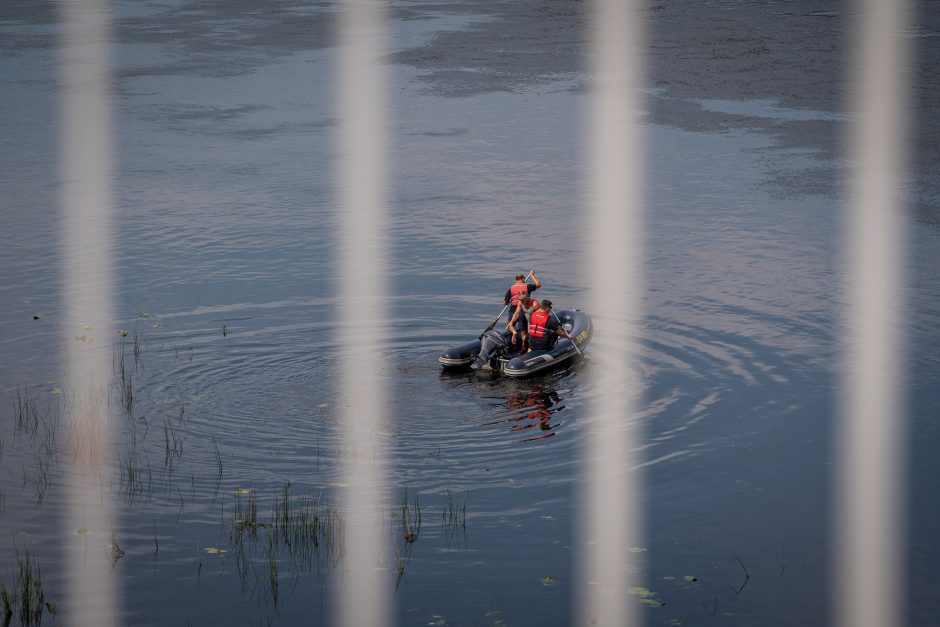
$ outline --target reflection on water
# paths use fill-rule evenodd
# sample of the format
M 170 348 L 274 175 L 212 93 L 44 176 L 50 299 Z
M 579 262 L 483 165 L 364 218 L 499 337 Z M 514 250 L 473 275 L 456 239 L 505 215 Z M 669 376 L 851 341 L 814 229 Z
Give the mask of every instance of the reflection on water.
M 562 424 L 553 420 L 553 415 L 563 411 L 562 399 L 551 383 L 519 383 L 507 391 L 506 404 L 508 410 L 505 418 L 484 424 L 509 424 L 511 432 L 520 432 L 513 435 L 524 439 L 514 439 L 514 443 L 530 442 L 547 439 L 556 435 L 555 429 Z M 526 433 L 532 429 L 538 429 L 539 433 Z
M 336 53 L 316 35 L 330 29 L 328 6 L 242 16 L 243 4 L 181 2 L 125 7 L 114 58 L 119 70 L 116 262 L 120 285 L 116 319 L 94 334 L 114 342 L 111 388 L 115 441 L 97 487 L 118 505 L 114 530 L 76 524 L 63 539 L 65 417 L 71 403 L 56 356 L 78 333 L 62 338 L 60 254 L 55 242 L 56 148 L 49 123 L 55 103 L 51 23 L 42 6 L 3 3 L 2 40 L 21 42 L 0 57 L 2 134 L 0 204 L 0 412 L 0 582 L 13 591 L 20 573 L 17 550 L 41 571 L 43 594 L 59 611 L 52 623 L 69 624 L 63 550 L 75 540 L 107 559 L 105 572 L 123 596 L 121 622 L 140 624 L 328 624 L 330 589 L 342 577 L 341 417 L 336 368 L 345 349 L 336 334 L 334 173 L 331 73 Z M 574 532 L 587 404 L 624 391 L 593 386 L 590 348 L 583 362 L 536 379 L 517 381 L 481 373 L 442 374 L 435 357 L 492 321 L 514 272 L 534 266 L 557 307 L 584 307 L 580 153 L 583 103 L 576 39 L 556 49 L 553 40 L 573 34 L 580 7 L 520 2 L 488 7 L 485 21 L 470 4 L 401 6 L 392 25 L 411 65 L 387 64 L 399 100 L 393 104 L 394 179 L 388 297 L 374 303 L 390 323 L 388 353 L 379 364 L 388 385 L 386 441 L 390 453 L 384 523 L 394 555 L 382 568 L 401 623 L 548 625 L 569 614 L 575 556 L 588 540 Z M 663 85 L 650 131 L 649 292 L 639 326 L 642 457 L 649 480 L 650 537 L 623 559 L 631 568 L 640 554 L 648 564 L 648 580 L 631 583 L 666 605 L 644 605 L 650 624 L 825 624 L 830 413 L 840 280 L 832 244 L 840 229 L 831 186 L 812 193 L 763 189 L 767 175 L 802 181 L 817 175 L 824 153 L 781 130 L 795 124 L 832 135 L 840 118 L 813 99 L 812 114 L 786 112 L 787 101 L 739 116 L 742 105 L 701 106 L 702 95 L 687 102 Z M 917 280 L 911 303 L 916 481 L 911 625 L 935 625 L 940 609 L 924 601 L 936 580 L 936 426 L 938 358 L 937 230 L 916 229 L 909 249 Z M 444 68 L 470 66 L 486 58 L 500 92 Z M 501 50 L 478 50 L 494 20 Z M 568 51 L 570 59 L 534 54 L 534 50 Z M 696 38 L 714 33 L 705 14 Z M 560 63 L 572 72 L 552 78 Z

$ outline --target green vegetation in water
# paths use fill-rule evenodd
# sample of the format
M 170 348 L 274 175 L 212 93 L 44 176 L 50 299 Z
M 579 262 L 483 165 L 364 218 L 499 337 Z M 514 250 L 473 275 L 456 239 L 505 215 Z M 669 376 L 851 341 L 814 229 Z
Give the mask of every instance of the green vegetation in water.
M 117 562 L 125 555 L 125 551 L 120 546 L 115 532 L 112 532 L 111 542 L 107 546 L 112 562 L 112 567 L 116 566 Z
M 638 598 L 639 602 L 650 607 L 660 607 L 666 605 L 666 603 L 656 598 L 657 594 L 642 586 L 634 586 L 629 589 L 629 593 Z
M 41 573 L 37 561 L 31 558 L 28 551 L 21 553 L 16 547 L 17 572 L 12 592 L 8 591 L 4 583 L 0 580 L 0 602 L 3 614 L 3 624 L 7 625 L 15 614 L 18 618 L 23 627 L 37 626 L 41 624 L 44 610 L 48 610 L 50 614 L 55 615 L 55 605 L 46 602 L 42 586 Z
M 402 492 L 401 519 L 402 537 L 408 543 L 414 543 L 417 539 L 420 532 L 422 517 L 417 487 L 413 486 L 411 488 L 407 488 Z
M 152 496 L 153 486 L 152 471 L 148 460 L 141 455 L 133 445 L 126 455 L 117 454 L 118 472 L 118 486 L 119 492 L 126 500 L 130 506 L 139 499 L 143 498 L 148 500 Z
M 2 605 L 3 617 L 3 624 L 8 625 L 13 614 L 13 606 L 8 592 L 2 580 L 0 580 L 0 605 Z
M 468 539 L 466 524 L 467 496 L 467 490 L 457 491 L 453 491 L 448 486 L 445 490 L 442 517 L 442 525 L 444 532 L 444 536 L 448 543 L 461 540 L 465 543 Z
M 212 438 L 216 471 L 216 492 L 217 492 L 222 479 L 224 469 L 220 450 L 217 442 L 214 436 Z
M 269 521 L 258 518 L 258 500 L 254 491 L 236 490 L 234 512 L 232 518 L 229 550 L 237 571 L 243 591 L 248 589 L 249 581 L 254 581 L 253 589 L 265 591 L 267 600 L 277 607 L 280 589 L 279 569 L 282 561 L 286 561 L 294 577 L 325 567 L 333 568 L 342 556 L 345 533 L 345 521 L 336 508 L 319 498 L 315 499 L 308 495 L 297 499 L 291 494 L 292 482 L 286 481 L 274 496 Z
M 164 468 L 172 472 L 177 462 L 181 459 L 183 452 L 183 440 L 177 431 L 169 417 L 164 417 Z
M 34 437 L 39 428 L 40 420 L 40 414 L 37 400 L 33 397 L 29 395 L 28 390 L 25 388 L 16 388 L 13 394 L 14 398 L 15 433 L 25 433 L 31 437 Z
M 401 504 L 400 508 L 392 513 L 392 518 L 399 517 L 399 523 L 396 546 L 397 575 L 396 582 L 396 593 L 399 588 L 406 572 L 407 566 L 410 562 L 415 543 L 420 535 L 422 516 L 418 491 L 416 485 L 402 490 Z

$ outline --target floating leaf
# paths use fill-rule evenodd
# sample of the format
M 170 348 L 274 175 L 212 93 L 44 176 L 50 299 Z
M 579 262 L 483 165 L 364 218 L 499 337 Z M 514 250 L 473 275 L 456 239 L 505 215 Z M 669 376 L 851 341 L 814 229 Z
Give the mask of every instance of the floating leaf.
M 60 389 L 62 388 L 56 387 L 51 390 L 52 395 L 53 394 L 57 394 L 55 395 L 61 394 L 62 390 Z
M 641 586 L 637 586 L 629 589 L 630 594 L 639 597 L 639 601 L 645 605 L 652 607 L 660 607 L 665 605 L 666 603 L 655 598 L 656 593 L 651 591 L 647 588 Z
M 209 554 L 223 554 L 227 552 L 225 549 L 215 548 L 206 548 L 205 551 Z
M 554 580 L 551 576 L 547 576 L 547 577 L 542 578 L 541 582 L 543 586 L 549 587 L 555 585 L 555 581 Z
M 235 494 L 242 495 L 250 494 L 251 490 L 247 488 L 236 488 L 234 491 Z

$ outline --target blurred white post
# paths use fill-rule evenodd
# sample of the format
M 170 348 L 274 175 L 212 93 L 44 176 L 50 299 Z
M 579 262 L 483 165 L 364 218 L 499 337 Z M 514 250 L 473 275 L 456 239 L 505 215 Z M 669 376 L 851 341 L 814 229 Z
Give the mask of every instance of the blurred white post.
M 386 362 L 388 337 L 387 321 L 385 232 L 386 214 L 386 175 L 385 78 L 381 56 L 385 49 L 385 6 L 374 0 L 343 0 L 340 31 L 339 116 L 340 193 L 339 320 L 343 358 L 341 389 L 343 402 L 345 507 L 346 523 L 344 576 L 339 589 L 339 624 L 348 627 L 380 627 L 389 622 L 391 586 L 383 528 L 385 499 L 383 483 L 386 470 L 383 440 L 386 393 L 380 365 Z
M 65 415 L 68 419 L 70 454 L 67 467 L 68 507 L 64 522 L 67 595 L 65 612 L 71 625 L 117 626 L 119 613 L 116 582 L 106 545 L 110 545 L 115 524 L 112 504 L 105 487 L 110 479 L 109 459 L 113 452 L 109 395 L 112 373 L 112 350 L 114 335 L 112 324 L 112 210 L 110 7 L 105 0 L 62 0 L 61 5 L 62 34 L 61 47 L 61 143 L 62 151 L 61 222 L 63 313 Z
M 901 261 L 904 213 L 903 175 L 908 61 L 907 41 L 903 35 L 909 9 L 906 0 L 865 0 L 860 3 L 859 40 L 855 42 L 855 110 L 860 116 L 853 122 L 852 155 L 857 167 L 851 189 L 846 242 L 847 297 L 845 358 L 841 402 L 836 493 L 837 507 L 834 534 L 836 550 L 836 624 L 845 627 L 890 627 L 904 624 L 903 608 L 905 532 L 904 517 L 905 499 L 903 440 L 906 434 L 900 375 L 905 279 Z
M 645 25 L 639 5 L 629 0 L 595 0 L 592 6 L 593 76 L 596 83 L 590 98 L 589 164 L 587 258 L 590 311 L 594 319 L 594 338 L 591 345 L 591 370 L 594 390 L 585 453 L 586 502 L 582 509 L 579 537 L 588 543 L 580 553 L 579 578 L 580 594 L 574 609 L 574 624 L 621 627 L 638 624 L 640 604 L 628 594 L 627 568 L 640 568 L 638 554 L 628 552 L 629 547 L 643 545 L 645 505 L 643 480 L 632 454 L 640 437 L 637 419 L 641 387 L 637 363 L 637 324 L 643 290 L 642 215 L 643 200 L 642 139 L 639 117 L 643 104 L 640 93 L 645 62 Z

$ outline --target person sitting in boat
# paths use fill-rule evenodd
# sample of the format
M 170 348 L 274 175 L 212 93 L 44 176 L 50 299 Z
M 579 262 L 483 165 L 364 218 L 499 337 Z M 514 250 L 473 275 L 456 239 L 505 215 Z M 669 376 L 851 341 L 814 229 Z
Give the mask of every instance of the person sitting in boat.
M 528 322 L 531 314 L 539 308 L 539 302 L 535 299 L 527 296 L 520 300 L 513 312 L 509 322 L 506 328 L 512 333 L 511 345 L 520 348 L 526 348 L 526 344 L 528 328 Z
M 538 350 L 552 350 L 558 336 L 570 339 L 570 335 L 562 328 L 556 316 L 551 311 L 552 303 L 548 298 L 541 301 L 539 309 L 532 314 L 528 326 L 528 333 L 529 351 Z
M 534 283 L 527 283 L 526 276 L 520 273 L 516 275 L 516 281 L 506 292 L 504 299 L 504 304 L 509 312 L 509 319 L 513 316 L 514 311 L 522 299 L 528 297 L 532 292 L 541 287 L 541 283 L 532 269 L 530 273 Z

